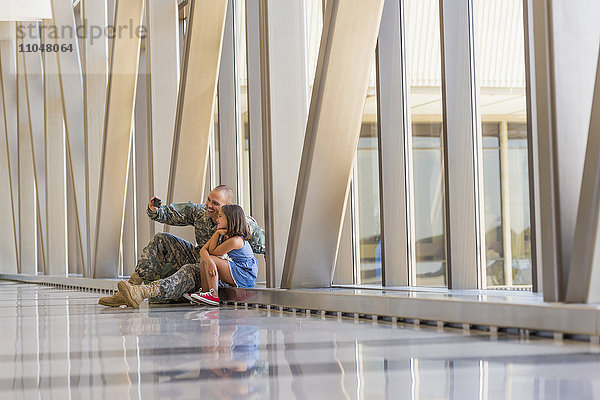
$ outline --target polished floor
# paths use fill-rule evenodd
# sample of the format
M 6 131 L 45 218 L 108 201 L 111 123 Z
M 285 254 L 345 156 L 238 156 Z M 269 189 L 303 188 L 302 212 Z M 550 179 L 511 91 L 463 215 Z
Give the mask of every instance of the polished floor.
M 98 294 L 0 280 L 0 399 L 167 399 L 171 398 L 234 399 L 238 398 L 311 399 L 585 399 L 600 398 L 600 347 L 594 344 L 460 330 L 369 321 L 282 312 L 273 310 L 225 307 L 145 306 L 139 310 L 104 308 L 96 304 Z

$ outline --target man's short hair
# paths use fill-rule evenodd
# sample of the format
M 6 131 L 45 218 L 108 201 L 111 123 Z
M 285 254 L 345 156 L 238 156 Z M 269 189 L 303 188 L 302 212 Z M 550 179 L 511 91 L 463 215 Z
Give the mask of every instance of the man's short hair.
M 212 189 L 219 191 L 227 201 L 228 202 L 233 202 L 234 194 L 232 188 L 227 185 L 220 185 Z

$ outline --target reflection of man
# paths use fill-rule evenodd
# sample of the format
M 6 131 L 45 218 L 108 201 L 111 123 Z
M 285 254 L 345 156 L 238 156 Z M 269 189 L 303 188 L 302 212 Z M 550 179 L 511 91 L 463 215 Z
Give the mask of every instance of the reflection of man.
M 220 315 L 221 309 L 189 312 L 184 318 L 199 322 L 202 330 L 199 332 L 201 336 L 202 351 L 198 374 L 190 367 L 182 369 L 186 372 L 171 376 L 172 381 L 207 381 L 212 384 L 205 386 L 203 394 L 211 398 L 245 399 L 262 394 L 266 391 L 267 381 L 261 378 L 269 375 L 269 367 L 265 360 L 261 360 L 260 353 L 260 336 L 257 326 L 248 323 L 248 319 L 242 315 L 243 311 L 236 311 L 228 312 L 222 325 Z M 236 313 L 240 313 L 240 319 L 236 318 Z
M 216 220 L 222 205 L 231 204 L 233 199 L 233 191 L 229 186 L 221 185 L 213 189 L 209 194 L 205 204 L 189 203 L 176 203 L 166 206 L 155 207 L 153 203 L 154 198 L 150 200 L 147 210 L 147 215 L 154 221 L 175 226 L 194 226 L 197 246 L 187 241 L 169 233 L 157 233 L 143 250 L 139 258 L 134 272 L 128 282 L 132 285 L 140 285 L 144 282 L 160 281 L 159 299 L 164 300 L 179 299 L 185 293 L 197 291 L 200 287 L 199 251 L 215 232 L 217 228 Z M 251 233 L 250 245 L 255 253 L 265 254 L 265 245 L 264 230 L 260 228 L 254 219 L 248 216 L 247 220 Z M 113 296 L 101 298 L 98 303 L 102 305 L 115 307 L 127 304 L 123 296 L 118 292 Z

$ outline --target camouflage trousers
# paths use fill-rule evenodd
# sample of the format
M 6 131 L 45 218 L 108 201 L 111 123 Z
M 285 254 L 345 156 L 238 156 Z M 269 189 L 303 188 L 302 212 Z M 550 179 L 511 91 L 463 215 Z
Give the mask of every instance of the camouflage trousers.
M 201 283 L 200 256 L 194 246 L 189 242 L 169 233 L 157 233 L 143 250 L 138 260 L 135 271 L 146 282 L 160 280 L 160 292 L 156 299 L 163 300 L 174 300 L 179 299 L 186 293 L 194 292 L 200 289 Z

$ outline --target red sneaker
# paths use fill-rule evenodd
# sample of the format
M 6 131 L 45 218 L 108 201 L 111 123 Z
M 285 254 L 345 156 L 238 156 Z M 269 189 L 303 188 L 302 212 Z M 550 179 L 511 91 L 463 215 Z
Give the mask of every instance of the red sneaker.
M 220 304 L 220 298 L 213 295 L 215 289 L 211 289 L 210 292 L 198 293 L 194 293 L 189 296 L 195 301 L 199 301 L 206 304 L 217 306 Z

